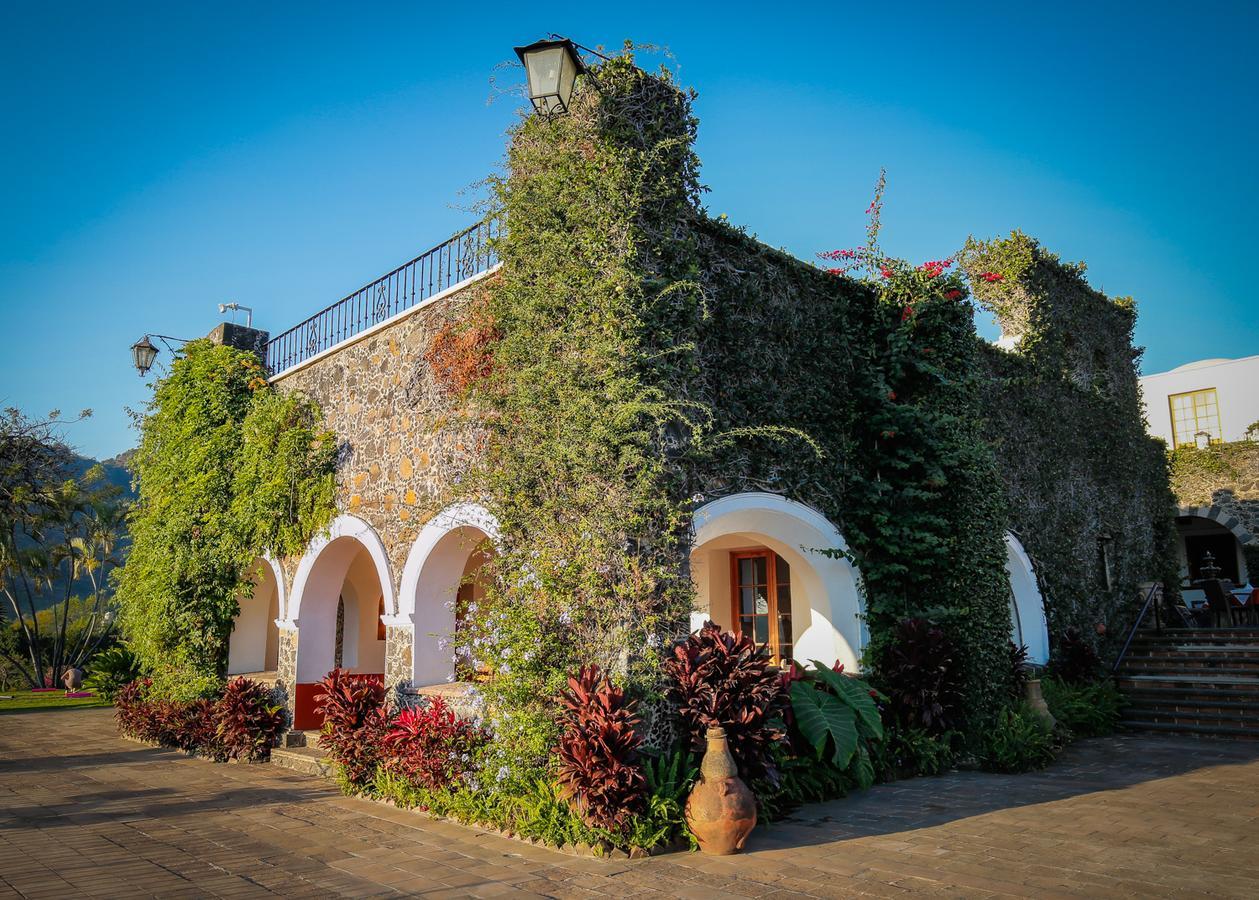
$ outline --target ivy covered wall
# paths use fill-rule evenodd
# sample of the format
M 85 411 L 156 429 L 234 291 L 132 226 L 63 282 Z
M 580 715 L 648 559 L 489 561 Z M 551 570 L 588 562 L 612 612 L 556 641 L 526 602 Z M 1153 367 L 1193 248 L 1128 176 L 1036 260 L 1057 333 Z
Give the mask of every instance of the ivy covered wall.
M 1051 640 L 1073 625 L 1106 647 L 1122 640 L 1133 615 L 1139 584 L 1156 579 L 1175 591 L 1172 502 L 1163 444 L 1146 433 L 1137 380 L 1140 352 L 1132 343 L 1136 307 L 1130 298 L 1110 298 L 1088 285 L 1083 264 L 1067 264 L 1026 235 L 1016 232 L 1007 238 L 971 245 L 964 256 L 979 304 L 994 313 L 1012 350 L 985 344 L 981 358 L 986 371 L 986 436 L 997 454 L 1008 501 L 1008 523 L 1033 560 L 1046 604 Z M 975 276 L 992 271 L 1003 277 L 989 281 Z

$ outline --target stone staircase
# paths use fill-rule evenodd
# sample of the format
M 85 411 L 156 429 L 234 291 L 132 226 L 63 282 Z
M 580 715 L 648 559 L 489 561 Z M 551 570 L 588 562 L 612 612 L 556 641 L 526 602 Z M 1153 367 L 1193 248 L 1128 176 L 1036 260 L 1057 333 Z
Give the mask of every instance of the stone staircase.
M 1186 629 L 1165 627 L 1160 634 L 1149 628 L 1137 633 L 1115 676 L 1127 702 L 1122 724 L 1130 729 L 1227 738 L 1259 739 L 1259 628 Z
M 324 777 L 332 777 L 332 766 L 325 753 L 317 744 L 319 731 L 289 731 L 285 735 L 281 746 L 273 749 L 271 753 L 271 763 L 303 774 Z

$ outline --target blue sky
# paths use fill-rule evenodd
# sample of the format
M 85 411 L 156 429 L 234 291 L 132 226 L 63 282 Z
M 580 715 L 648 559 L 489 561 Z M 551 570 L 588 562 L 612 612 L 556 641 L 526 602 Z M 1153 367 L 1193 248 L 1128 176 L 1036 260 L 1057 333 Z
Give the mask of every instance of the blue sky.
M 1259 319 L 1252 290 L 1258 194 L 1256 4 L 969 4 L 765 5 L 680 3 L 566 4 L 168 4 L 11 2 L 0 10 L 0 99 L 4 118 L 0 302 L 9 349 L 0 360 L 0 403 L 30 412 L 96 410 L 66 437 L 89 456 L 110 456 L 136 443 L 123 407 L 143 404 L 149 392 L 130 366 L 128 346 L 146 331 L 194 338 L 219 322 L 216 304 L 233 299 L 254 307 L 257 325 L 278 332 L 470 223 L 475 183 L 502 160 L 503 134 L 522 104 L 510 95 L 489 102 L 492 78 L 509 86 L 524 80 L 510 49 L 553 31 L 614 48 L 626 38 L 668 47 L 683 83 L 696 87 L 707 206 L 799 256 L 860 241 L 870 192 L 881 165 L 889 170 L 884 237 L 887 250 L 914 260 L 945 256 L 970 234 L 992 237 L 1020 227 L 1069 260 L 1084 259 L 1096 287 L 1138 298 L 1145 372 L 1161 371 L 1198 358 L 1259 353 Z M 643 54 L 644 66 L 669 60 Z

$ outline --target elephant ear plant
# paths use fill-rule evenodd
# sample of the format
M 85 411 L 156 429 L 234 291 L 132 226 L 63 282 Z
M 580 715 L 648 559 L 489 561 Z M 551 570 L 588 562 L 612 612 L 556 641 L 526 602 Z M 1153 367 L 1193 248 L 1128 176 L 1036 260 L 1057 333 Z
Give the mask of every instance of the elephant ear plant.
M 792 717 L 796 731 L 814 750 L 819 761 L 825 761 L 838 770 L 847 772 L 860 787 L 867 788 L 873 783 L 875 775 L 870 744 L 884 739 L 884 727 L 874 699 L 877 694 L 863 681 L 843 674 L 814 660 L 812 669 L 805 672 L 804 677 L 791 679 L 790 696 Z

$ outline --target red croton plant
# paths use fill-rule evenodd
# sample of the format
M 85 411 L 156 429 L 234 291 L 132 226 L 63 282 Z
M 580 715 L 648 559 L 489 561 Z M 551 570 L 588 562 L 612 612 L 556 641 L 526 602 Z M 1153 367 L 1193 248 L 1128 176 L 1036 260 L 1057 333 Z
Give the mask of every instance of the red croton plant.
M 744 781 L 765 778 L 772 783 L 777 783 L 777 771 L 770 752 L 772 746 L 784 738 L 784 733 L 772 724 L 784 712 L 785 694 L 780 674 L 750 635 L 725 632 L 716 624 L 709 622 L 673 649 L 673 657 L 663 664 L 670 681 L 669 694 L 689 735 L 691 751 L 701 752 L 705 749 L 707 728 L 718 725 L 725 729 L 729 748 Z
M 385 690 L 380 681 L 374 678 L 354 675 L 342 669 L 334 669 L 320 682 L 315 707 L 324 717 L 324 730 L 318 742 L 339 766 L 348 783 L 356 789 L 362 789 L 370 783 L 384 755 L 384 739 L 390 724 L 389 713 L 385 706 Z
M 393 721 L 384 739 L 386 754 L 384 768 L 390 773 L 400 775 L 417 785 L 430 790 L 439 789 L 460 778 L 470 769 L 475 752 L 488 741 L 488 734 L 470 721 L 460 719 L 442 697 L 434 697 L 425 706 L 405 709 Z
M 642 808 L 646 792 L 646 777 L 637 762 L 637 751 L 642 739 L 636 730 L 641 721 L 635 713 L 635 703 L 627 699 L 622 689 L 613 685 L 597 665 L 583 666 L 577 676 L 568 678 L 568 689 L 559 696 L 562 709 L 559 720 L 562 731 L 559 745 L 554 751 L 559 763 L 558 779 L 561 795 L 570 802 L 588 826 L 619 830 Z

